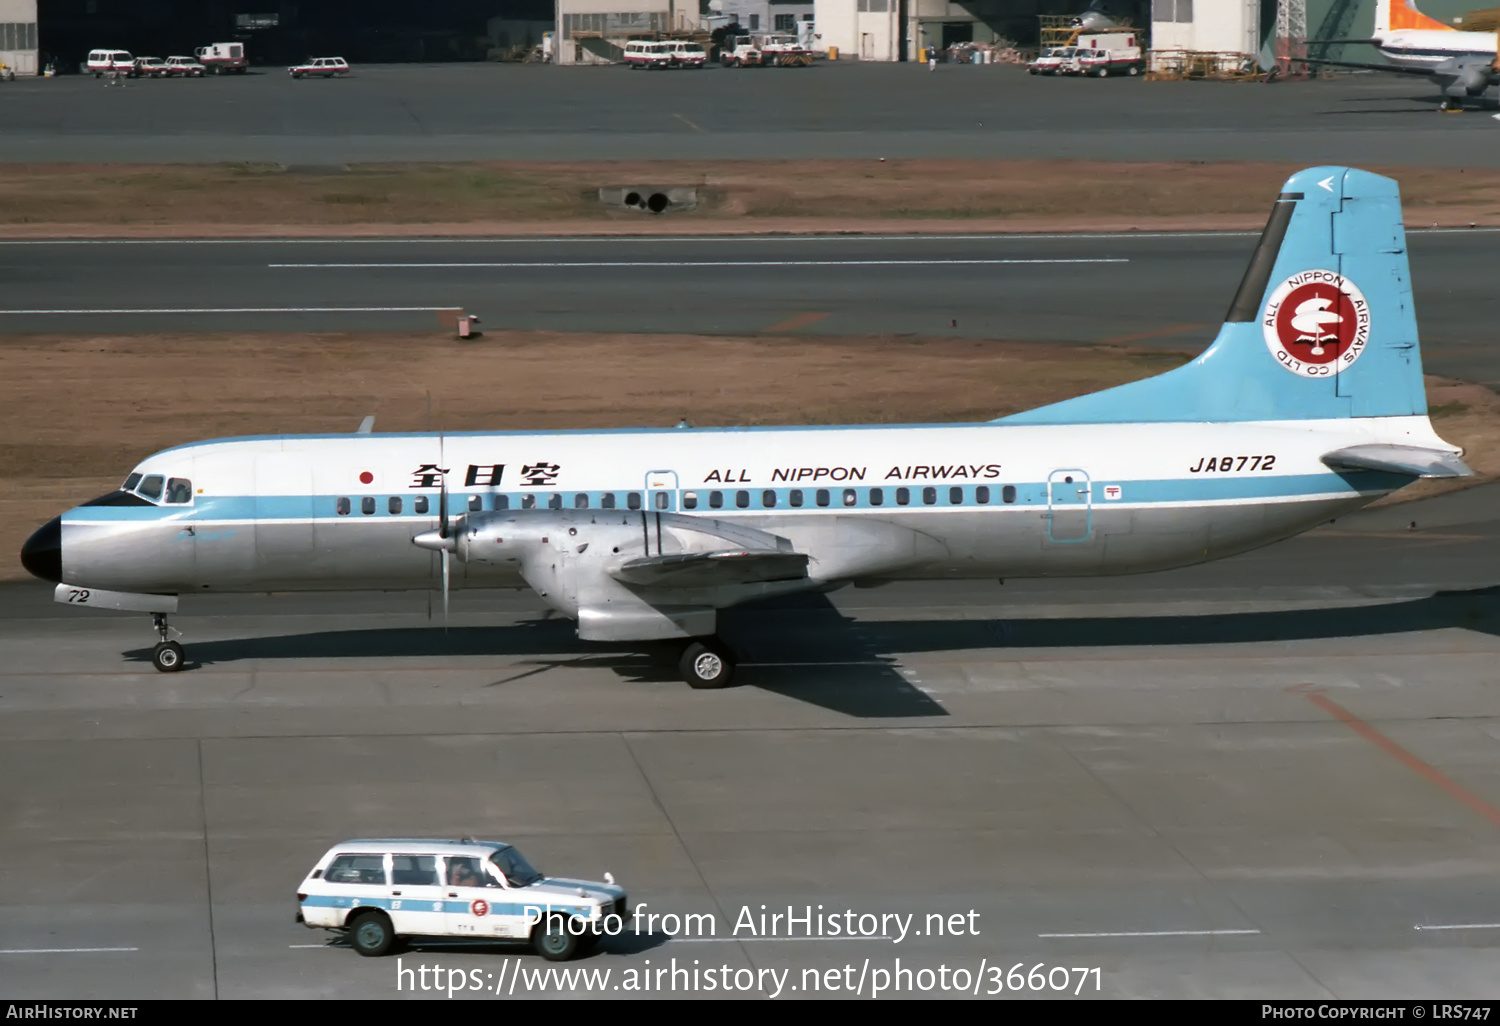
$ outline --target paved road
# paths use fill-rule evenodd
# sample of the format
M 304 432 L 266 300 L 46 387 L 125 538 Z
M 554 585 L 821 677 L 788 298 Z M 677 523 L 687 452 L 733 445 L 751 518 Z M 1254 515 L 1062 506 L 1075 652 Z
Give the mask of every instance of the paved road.
M 1038 78 L 1009 66 L 943 66 L 933 74 L 914 64 L 825 63 L 809 69 L 759 69 L 639 74 L 622 67 L 570 68 L 497 64 L 365 67 L 343 81 L 294 81 L 274 71 L 219 79 L 132 82 L 119 89 L 79 76 L 19 81 L 0 94 L 0 162 L 276 162 L 289 164 L 482 159 L 547 160 L 867 157 L 1062 157 L 1092 159 L 1300 160 L 1316 163 L 1500 166 L 1500 127 L 1485 113 L 1439 115 L 1437 92 L 1425 82 L 1372 74 L 1301 84 L 1185 83 Z
M 613 974 L 668 967 L 790 971 L 799 995 L 812 983 L 804 970 L 964 967 L 1099 967 L 1085 994 L 1173 997 L 1493 997 L 1500 946 L 1500 697 L 1493 680 L 1500 649 L 1500 490 L 1493 486 L 1436 501 L 1345 518 L 1302 538 L 1212 566 L 1133 579 L 889 586 L 740 614 L 732 630 L 751 659 L 739 688 L 698 694 L 673 681 L 667 657 L 586 647 L 524 593 L 458 594 L 449 631 L 426 621 L 423 596 L 205 597 L 177 618 L 196 666 L 172 678 L 148 670 L 149 624 L 140 616 L 85 614 L 53 605 L 44 586 L 0 586 L 0 799 L 7 844 L 0 882 L 0 992 L 32 997 L 396 996 L 397 961 L 362 959 L 293 924 L 292 889 L 327 844 L 350 836 L 484 834 L 510 838 L 547 870 L 583 876 L 611 870 L 650 911 L 714 913 L 716 937 L 624 936 L 582 965 Z M 740 908 L 872 912 L 977 915 L 978 936 L 911 936 L 904 940 L 734 940 Z M 401 967 L 478 970 L 482 982 L 542 963 L 516 950 L 427 946 L 403 953 Z
M 1254 233 L 1159 235 L 1132 233 L 1112 236 L 804 238 L 145 243 L 0 243 L 0 333 L 85 330 L 138 331 L 253 329 L 432 330 L 436 308 L 463 308 L 480 315 L 485 328 L 732 334 L 783 332 L 841 335 L 900 333 L 1083 343 L 1117 340 L 1196 351 L 1210 340 L 1245 269 Z M 1500 349 L 1494 344 L 1500 301 L 1492 282 L 1500 231 L 1411 232 L 1409 239 L 1426 366 L 1435 373 L 1500 384 Z

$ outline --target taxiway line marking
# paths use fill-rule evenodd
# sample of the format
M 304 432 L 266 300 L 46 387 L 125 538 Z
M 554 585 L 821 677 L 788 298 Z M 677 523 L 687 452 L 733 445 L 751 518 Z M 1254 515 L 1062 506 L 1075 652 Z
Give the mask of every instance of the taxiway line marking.
M 1500 923 L 1481 923 L 1479 924 L 1454 924 L 1432 925 L 1419 924 L 1414 926 L 1414 930 L 1423 931 L 1471 930 L 1480 929 L 1500 929 Z
M 407 307 L 253 307 L 231 308 L 106 308 L 84 309 L 0 309 L 0 315 L 66 315 L 97 314 L 124 315 L 137 314 L 234 314 L 279 313 L 323 313 L 414 312 L 429 313 L 460 309 L 456 307 L 431 305 Z
M 675 936 L 668 939 L 672 942 L 723 943 L 783 942 L 863 941 L 891 941 L 895 939 L 887 935 L 879 936 L 816 936 L 798 937 L 794 936 L 780 937 L 697 937 Z
M 693 130 L 699 133 L 704 133 L 703 129 L 692 121 L 680 114 L 673 112 L 672 117 L 678 120 Z
M 1246 935 L 1257 935 L 1262 932 L 1257 929 L 1213 929 L 1208 930 L 1140 931 L 1116 932 L 1091 932 L 1041 933 L 1036 936 L 1040 938 L 1139 938 L 1195 936 Z
M 450 262 L 336 262 L 270 263 L 265 266 L 271 269 L 537 269 L 684 268 L 807 267 L 925 266 L 1072 265 L 1122 264 L 1130 262 L 1129 258 L 913 258 L 870 260 L 799 260 L 561 261 L 509 262 L 496 261 Z
M 141 950 L 137 947 L 90 947 L 86 948 L 42 948 L 20 949 L 0 949 L 0 955 L 48 954 L 55 953 L 100 953 L 123 952 L 135 952 Z
M 1372 726 L 1324 695 L 1303 689 L 1313 686 L 1304 684 L 1288 691 L 1303 694 L 1307 699 L 1345 724 L 1362 737 L 1396 759 L 1402 764 L 1441 789 L 1495 826 L 1500 827 L 1500 810 L 1466 789 L 1435 767 L 1421 759 Z
M 823 320 L 831 315 L 826 312 L 805 312 L 793 316 L 763 329 L 767 332 L 777 332 L 790 331 L 806 327 Z

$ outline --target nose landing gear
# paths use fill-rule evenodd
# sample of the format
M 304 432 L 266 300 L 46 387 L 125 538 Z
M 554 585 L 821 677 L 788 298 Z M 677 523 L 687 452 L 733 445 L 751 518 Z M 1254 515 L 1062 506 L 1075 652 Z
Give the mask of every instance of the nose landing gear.
M 185 657 L 183 648 L 178 642 L 169 640 L 169 633 L 179 633 L 167 623 L 167 614 L 153 613 L 153 624 L 159 635 L 160 640 L 153 650 L 152 661 L 156 671 L 167 673 L 180 671 L 184 665 Z

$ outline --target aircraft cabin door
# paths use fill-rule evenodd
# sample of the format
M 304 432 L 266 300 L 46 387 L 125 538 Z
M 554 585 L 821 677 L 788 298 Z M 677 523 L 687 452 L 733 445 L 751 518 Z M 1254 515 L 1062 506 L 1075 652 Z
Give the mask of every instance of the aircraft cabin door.
M 1055 542 L 1075 542 L 1087 540 L 1091 532 L 1091 485 L 1087 474 L 1080 470 L 1055 470 L 1049 476 L 1048 487 L 1049 511 L 1048 538 Z
M 647 509 L 656 512 L 664 512 L 675 511 L 678 507 L 678 478 L 675 471 L 665 470 L 653 470 L 646 474 Z

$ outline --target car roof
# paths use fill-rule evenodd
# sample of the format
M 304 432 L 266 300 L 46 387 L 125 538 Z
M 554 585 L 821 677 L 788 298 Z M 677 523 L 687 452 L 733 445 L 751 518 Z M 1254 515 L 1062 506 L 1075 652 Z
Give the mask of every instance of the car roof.
M 466 839 L 377 838 L 351 839 L 334 846 L 329 850 L 328 855 L 351 853 L 373 853 L 372 849 L 404 854 L 474 854 L 478 852 L 490 852 L 512 847 L 506 842 Z

